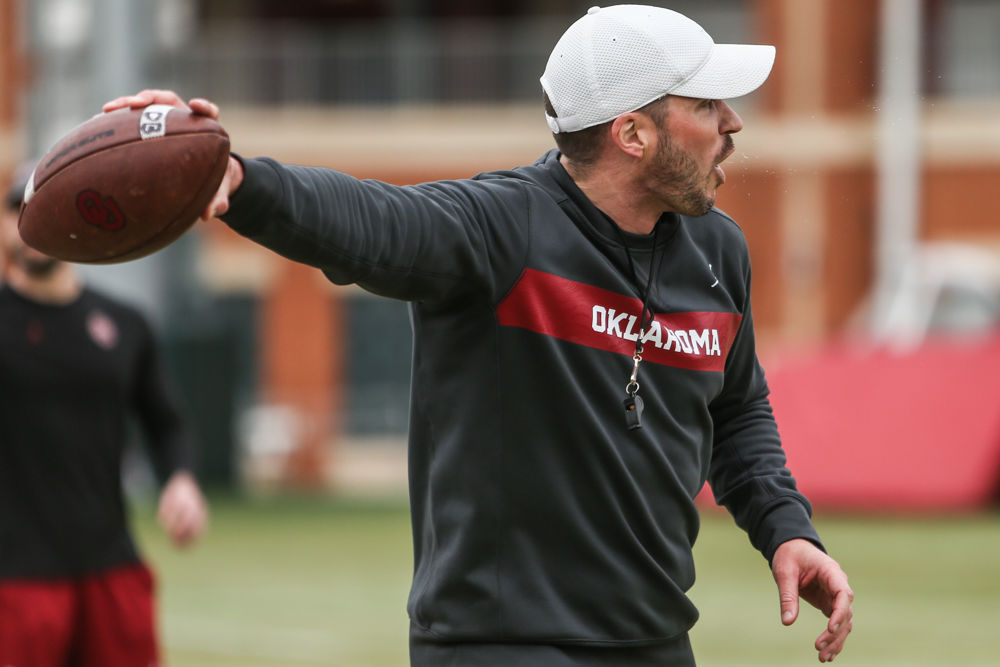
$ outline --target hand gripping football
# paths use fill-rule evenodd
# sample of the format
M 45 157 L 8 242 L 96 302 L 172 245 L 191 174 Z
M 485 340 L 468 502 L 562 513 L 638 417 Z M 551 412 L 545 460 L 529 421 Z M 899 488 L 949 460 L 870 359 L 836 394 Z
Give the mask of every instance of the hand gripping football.
M 19 231 L 25 243 L 50 256 L 67 261 L 85 263 L 118 263 L 143 257 L 171 243 L 192 226 L 211 201 L 225 173 L 229 156 L 229 138 L 225 130 L 214 120 L 177 107 L 154 105 L 139 109 L 123 109 L 97 115 L 69 132 L 40 160 L 27 185 L 18 223 Z

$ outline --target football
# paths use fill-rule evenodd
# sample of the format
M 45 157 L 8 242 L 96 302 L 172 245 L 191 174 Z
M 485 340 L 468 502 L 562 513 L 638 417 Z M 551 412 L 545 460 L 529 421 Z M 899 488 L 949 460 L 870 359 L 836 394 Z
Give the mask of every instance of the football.
M 171 243 L 191 227 L 211 201 L 225 174 L 229 156 L 229 136 L 217 121 L 177 107 L 154 105 L 139 109 L 122 109 L 98 115 L 76 127 L 57 142 L 39 161 L 26 187 L 18 223 L 19 233 L 26 244 L 50 256 L 70 262 L 99 264 L 124 262 L 146 256 Z

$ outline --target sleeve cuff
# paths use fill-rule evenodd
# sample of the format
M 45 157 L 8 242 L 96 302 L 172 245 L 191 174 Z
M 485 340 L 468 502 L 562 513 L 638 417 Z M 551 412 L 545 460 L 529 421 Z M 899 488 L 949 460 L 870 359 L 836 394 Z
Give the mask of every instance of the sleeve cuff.
M 752 543 L 764 556 L 770 564 L 777 549 L 781 544 L 792 539 L 800 538 L 808 540 L 825 552 L 825 549 L 812 523 L 809 510 L 805 505 L 794 499 L 788 499 L 777 504 L 767 512 L 760 521 Z
M 248 159 L 231 152 L 232 157 L 238 160 L 243 168 L 244 176 L 240 187 L 229 197 L 229 210 L 219 218 L 237 232 L 246 235 L 265 223 L 275 201 L 281 196 L 282 186 L 280 178 L 277 172 L 268 159 Z

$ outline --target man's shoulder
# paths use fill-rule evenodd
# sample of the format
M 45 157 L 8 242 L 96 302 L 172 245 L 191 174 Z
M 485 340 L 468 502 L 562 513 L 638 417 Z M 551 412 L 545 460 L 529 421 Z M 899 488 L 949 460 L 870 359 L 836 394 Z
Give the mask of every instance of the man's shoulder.
M 714 207 L 705 215 L 721 227 L 724 231 L 742 236 L 743 234 L 742 228 L 736 220 L 726 212 L 717 207 Z
M 693 235 L 702 237 L 707 240 L 712 239 L 725 243 L 734 243 L 738 245 L 745 245 L 746 241 L 743 229 L 736 220 L 723 210 L 713 207 L 704 215 L 697 217 L 682 217 L 690 223 L 687 225 Z
M 736 266 L 747 267 L 750 261 L 750 248 L 743 230 L 735 219 L 722 210 L 713 207 L 707 214 L 697 217 L 683 217 L 685 232 L 692 243 L 705 253 L 717 257 L 720 262 L 732 262 Z
M 557 188 L 546 177 L 544 169 L 539 169 L 537 164 L 483 172 L 462 179 L 432 181 L 411 186 L 428 194 L 437 193 L 467 204 L 483 207 L 487 211 L 495 209 L 510 213 L 523 210 L 524 206 L 531 206 L 530 201 L 543 199 L 556 200 L 561 198 Z
M 530 164 L 525 164 L 509 168 L 493 170 L 480 173 L 469 180 L 488 183 L 508 181 L 518 183 L 540 185 L 551 179 L 552 164 L 558 152 L 550 150 Z
M 562 201 L 567 197 L 564 186 L 559 180 L 558 170 L 553 166 L 558 164 L 556 151 L 550 151 L 537 159 L 535 163 L 480 173 L 465 181 L 471 187 L 481 189 L 485 192 L 504 193 L 508 196 L 514 196 L 530 200 Z

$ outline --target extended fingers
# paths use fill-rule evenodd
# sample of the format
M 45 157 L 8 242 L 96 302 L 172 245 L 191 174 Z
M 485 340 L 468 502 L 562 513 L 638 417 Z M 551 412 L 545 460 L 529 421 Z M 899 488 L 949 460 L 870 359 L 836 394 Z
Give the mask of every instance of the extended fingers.
M 847 620 L 840 624 L 837 628 L 836 632 L 831 632 L 829 629 L 820 635 L 816 640 L 815 647 L 818 652 L 818 657 L 820 662 L 832 662 L 837 655 L 843 650 L 848 634 L 853 630 L 853 620 Z
M 104 104 L 102 110 L 106 112 L 122 108 L 139 108 L 155 104 L 162 104 L 184 108 L 190 108 L 174 91 L 155 89 L 145 89 L 133 95 L 121 96 Z
M 788 626 L 797 618 L 800 597 L 829 617 L 827 627 L 814 643 L 820 662 L 830 662 L 843 650 L 846 638 L 853 628 L 853 605 L 854 594 L 849 585 L 847 576 L 836 562 L 809 542 L 802 540 L 790 540 L 781 545 L 775 553 L 772 563 L 772 571 L 779 590 L 783 623 Z
M 188 104 L 175 91 L 156 89 L 146 89 L 132 95 L 121 96 L 105 103 L 102 108 L 103 112 L 108 112 L 124 108 L 140 108 L 155 104 L 162 104 L 191 110 L 197 114 L 204 115 L 217 120 L 219 116 L 219 107 L 205 98 L 192 98 Z
M 853 628 L 853 592 L 847 588 L 839 591 L 834 601 L 833 608 L 826 630 L 817 639 L 815 645 L 820 662 L 831 662 L 843 650 L 847 637 Z
M 194 113 L 210 117 L 211 118 L 217 120 L 219 116 L 219 107 L 215 104 L 208 100 L 203 98 L 192 98 L 189 102 L 189 106 Z
M 799 609 L 800 583 L 800 570 L 795 561 L 776 558 L 772 568 L 774 578 L 778 588 L 781 618 L 781 622 L 787 626 L 792 624 L 797 618 Z

